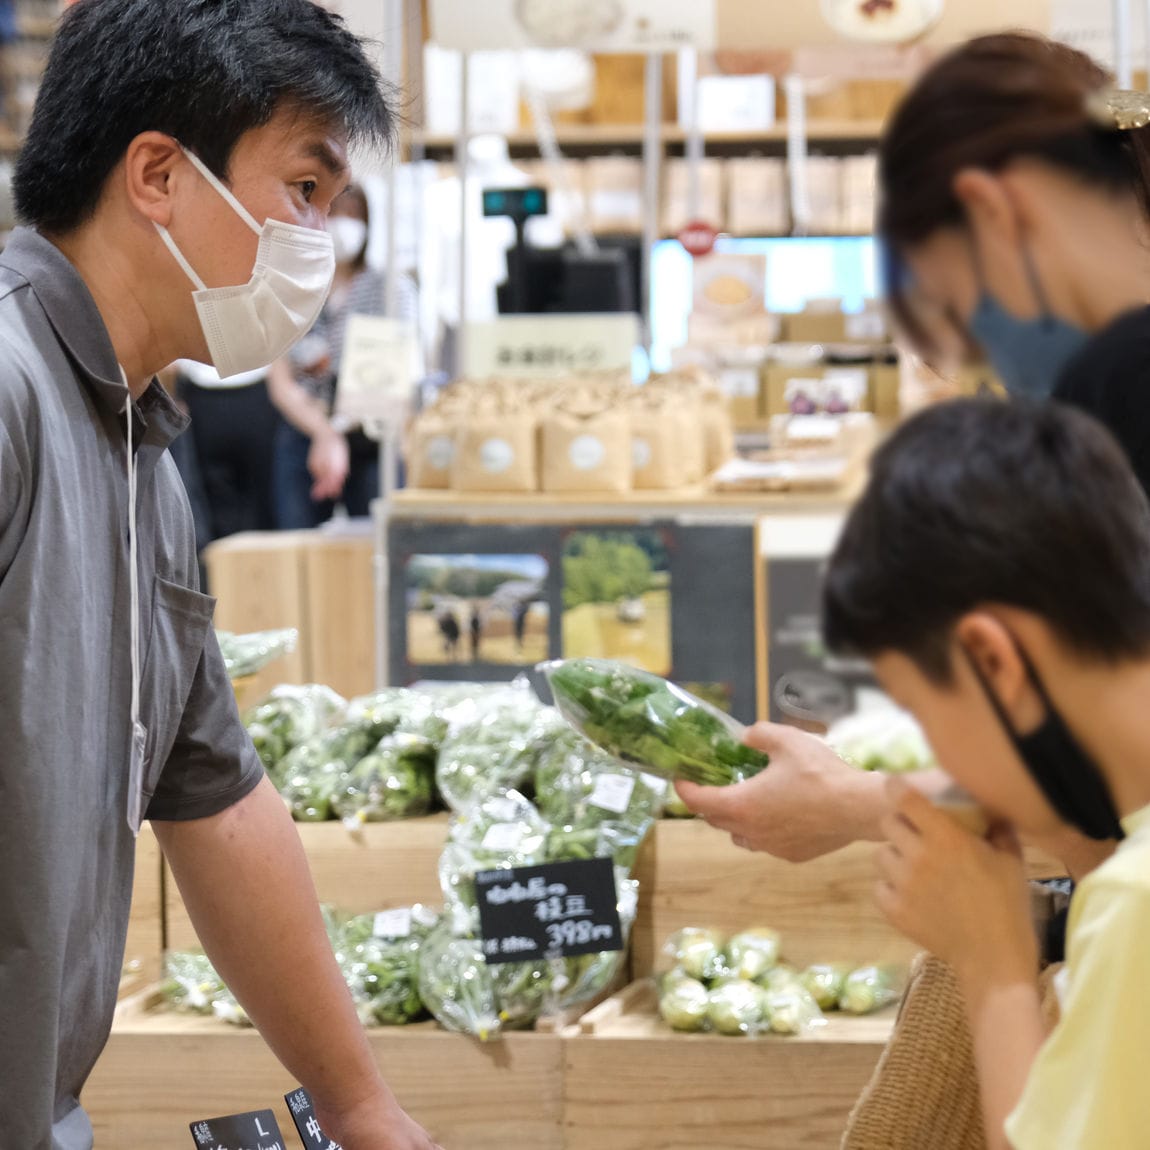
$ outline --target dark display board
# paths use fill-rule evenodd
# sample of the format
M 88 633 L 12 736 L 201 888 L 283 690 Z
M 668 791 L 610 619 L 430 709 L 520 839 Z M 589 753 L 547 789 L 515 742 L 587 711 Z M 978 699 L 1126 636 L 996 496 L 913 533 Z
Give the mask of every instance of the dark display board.
M 495 524 L 396 520 L 389 527 L 391 682 L 405 685 L 422 679 L 491 682 L 508 681 L 546 659 L 576 656 L 615 657 L 666 676 L 705 695 L 747 723 L 756 717 L 755 529 L 752 522 L 715 524 L 691 522 Z

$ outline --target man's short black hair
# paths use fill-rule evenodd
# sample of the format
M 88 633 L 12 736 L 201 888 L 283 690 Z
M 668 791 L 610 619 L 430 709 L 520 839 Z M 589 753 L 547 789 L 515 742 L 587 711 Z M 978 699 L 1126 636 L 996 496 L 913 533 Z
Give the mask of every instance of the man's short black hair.
M 850 517 L 830 565 L 824 589 L 824 633 L 828 647 L 869 657 L 894 651 L 908 656 L 936 683 L 951 681 L 951 631 L 962 615 L 991 602 L 1023 609 L 1042 617 L 1065 644 L 1086 657 L 1110 662 L 1150 651 L 1150 505 L 1116 442 L 1099 422 L 1066 406 L 980 399 L 958 401 L 933 408 L 905 424 L 874 457 L 869 487 Z
M 79 0 L 62 18 L 43 79 L 28 135 L 17 164 L 14 185 L 17 210 L 22 219 L 47 233 L 68 234 L 92 216 L 108 178 L 134 137 L 150 129 L 168 133 L 194 152 L 223 179 L 234 147 L 243 134 L 268 122 L 281 107 L 290 107 L 345 130 L 350 140 L 379 145 L 390 143 L 394 118 L 387 93 L 362 44 L 338 18 L 310 0 Z

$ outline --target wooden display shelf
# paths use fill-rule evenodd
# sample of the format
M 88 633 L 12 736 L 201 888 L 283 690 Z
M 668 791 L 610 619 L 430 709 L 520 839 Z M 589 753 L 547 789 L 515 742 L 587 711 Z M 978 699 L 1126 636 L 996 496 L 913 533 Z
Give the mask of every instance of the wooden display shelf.
M 184 1150 L 189 1141 L 188 1124 L 200 1118 L 272 1107 L 286 1133 L 289 1125 L 281 1097 L 297 1086 L 254 1030 L 233 1027 L 210 1018 L 183 1015 L 159 1009 L 159 995 L 152 990 L 121 1003 L 107 1048 L 84 1091 L 83 1102 L 93 1121 L 97 1145 Z M 486 1045 L 428 1024 L 367 1031 L 376 1060 L 407 1110 L 443 1145 L 454 1150 L 507 1150 L 511 1147 L 562 1150 L 563 1052 L 559 1034 L 513 1033 Z
M 399 822 L 368 824 L 353 835 L 339 822 L 297 824 L 321 901 L 352 913 L 366 913 L 418 903 L 440 906 L 443 900 L 438 878 L 438 861 L 447 839 L 448 815 L 442 814 Z M 200 945 L 171 873 L 165 873 L 166 943 L 169 950 L 195 949 Z
M 120 997 L 136 993 L 159 978 L 162 971 L 164 940 L 163 913 L 163 858 L 151 825 L 145 824 L 141 829 L 137 844 L 132 900 L 124 957 L 124 969 L 120 987 Z
M 827 1025 L 801 1037 L 766 1036 L 753 1040 L 709 1034 L 675 1034 L 658 1017 L 654 983 L 644 979 L 603 1003 L 567 1033 L 564 1051 L 566 1150 L 640 1150 L 711 1147 L 727 1150 L 833 1150 L 838 1147 L 851 1109 L 872 1074 L 893 1028 L 894 1008 L 861 1019 L 828 1014 Z

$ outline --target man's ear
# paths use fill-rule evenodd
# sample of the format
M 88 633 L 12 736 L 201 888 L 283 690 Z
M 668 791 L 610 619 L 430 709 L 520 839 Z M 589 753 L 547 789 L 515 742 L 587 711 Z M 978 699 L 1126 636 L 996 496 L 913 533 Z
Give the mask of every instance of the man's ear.
M 965 210 L 984 287 L 1013 315 L 1021 319 L 1037 318 L 1042 312 L 1041 302 L 1036 295 L 1023 254 L 1026 241 L 1024 225 L 1004 178 L 981 169 L 964 169 L 954 177 L 953 192 Z
M 1025 733 L 1035 728 L 1044 718 L 1043 706 L 1030 680 L 1022 654 L 1013 635 L 995 614 L 985 611 L 974 611 L 963 617 L 954 630 L 959 648 L 957 673 L 962 677 L 975 673 L 1000 702 L 1015 731 Z M 965 669 L 961 666 L 964 653 L 971 666 Z
M 180 146 L 173 137 L 156 131 L 149 131 L 136 136 L 129 145 L 123 162 L 126 193 L 133 210 L 160 226 L 168 227 L 172 216 L 172 200 L 181 169 L 187 166 Z

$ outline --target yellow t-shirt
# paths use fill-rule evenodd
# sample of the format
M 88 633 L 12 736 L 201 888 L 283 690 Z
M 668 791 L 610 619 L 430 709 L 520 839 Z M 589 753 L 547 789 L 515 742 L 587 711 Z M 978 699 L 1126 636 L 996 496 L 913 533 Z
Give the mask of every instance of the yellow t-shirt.
M 1150 1145 L 1150 812 L 1149 806 L 1122 821 L 1127 835 L 1115 855 L 1080 884 L 1073 897 L 1068 930 L 1067 981 L 1062 1003 L 1062 1019 L 1037 1058 L 1018 1107 L 1007 1120 L 1006 1132 L 1014 1150 L 1146 1150 Z

